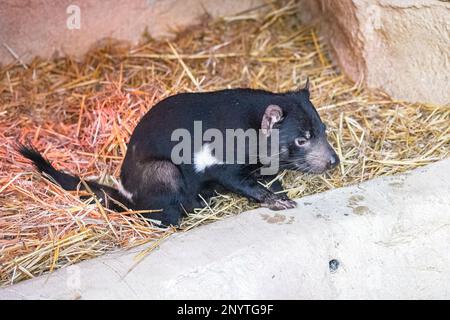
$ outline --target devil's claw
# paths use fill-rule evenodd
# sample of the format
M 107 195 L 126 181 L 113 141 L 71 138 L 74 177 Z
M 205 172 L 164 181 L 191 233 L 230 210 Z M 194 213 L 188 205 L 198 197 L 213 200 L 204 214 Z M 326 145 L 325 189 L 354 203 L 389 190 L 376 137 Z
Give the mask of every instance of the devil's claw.
M 263 204 L 264 207 L 268 207 L 269 209 L 277 211 L 282 210 L 295 208 L 297 205 L 298 204 L 294 201 L 289 199 L 275 199 L 271 201 L 269 201 Z

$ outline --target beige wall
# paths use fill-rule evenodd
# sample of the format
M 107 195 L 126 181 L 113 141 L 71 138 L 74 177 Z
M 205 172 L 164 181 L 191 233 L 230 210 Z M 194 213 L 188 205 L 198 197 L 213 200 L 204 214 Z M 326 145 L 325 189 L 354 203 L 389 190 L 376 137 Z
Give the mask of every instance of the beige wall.
M 137 42 L 146 28 L 150 35 L 157 38 L 170 36 L 176 31 L 201 21 L 201 17 L 207 14 L 213 17 L 224 16 L 238 13 L 256 7 L 261 4 L 262 0 L 129 0 L 77 0 L 0 0 L 0 63 L 5 64 L 14 61 L 14 57 L 3 44 L 7 45 L 24 61 L 29 61 L 35 56 L 49 57 L 56 53 L 61 54 L 80 55 L 87 51 L 96 41 L 109 37 Z M 65 12 L 72 3 L 78 5 L 80 9 L 80 29 L 74 29 L 70 30 L 67 26 L 67 19 L 72 15 Z

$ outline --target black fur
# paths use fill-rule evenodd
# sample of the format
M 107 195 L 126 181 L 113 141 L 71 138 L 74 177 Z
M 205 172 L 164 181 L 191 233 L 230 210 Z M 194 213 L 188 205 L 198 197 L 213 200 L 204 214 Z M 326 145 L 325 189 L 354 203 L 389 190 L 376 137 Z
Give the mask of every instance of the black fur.
M 239 194 L 276 210 L 294 207 L 295 203 L 288 199 L 286 195 L 273 193 L 283 189 L 278 181 L 273 184 L 270 191 L 257 182 L 262 179 L 269 182 L 273 177 L 263 177 L 258 174 L 262 164 L 235 164 L 215 165 L 208 167 L 202 172 L 196 172 L 193 164 L 174 164 L 171 159 L 171 151 L 178 141 L 171 141 L 172 131 L 182 127 L 193 133 L 195 121 L 202 121 L 203 132 L 210 128 L 216 128 L 223 132 L 227 129 L 261 129 L 263 116 L 268 112 L 267 107 L 271 105 L 280 106 L 283 118 L 272 125 L 280 131 L 280 169 L 288 169 L 319 173 L 337 165 L 339 159 L 326 140 L 325 127 L 310 100 L 308 90 L 303 90 L 278 94 L 261 90 L 241 89 L 234 89 L 205 93 L 185 93 L 172 96 L 158 103 L 143 117 L 131 136 L 126 155 L 122 166 L 120 178 L 124 188 L 133 195 L 130 201 L 117 190 L 89 181 L 89 186 L 99 198 L 105 199 L 104 193 L 134 210 L 163 209 L 162 213 L 149 213 L 148 218 L 160 220 L 163 225 L 177 225 L 183 212 L 203 205 L 199 195 L 207 199 L 214 195 L 214 190 L 229 191 Z M 50 176 L 65 189 L 74 191 L 80 184 L 80 179 L 56 170 L 49 163 L 33 149 L 23 147 L 19 150 L 25 157 L 33 161 L 38 170 Z M 112 209 L 119 209 L 113 204 Z
M 18 151 L 26 158 L 32 161 L 37 170 L 41 173 L 45 174 L 46 177 L 60 185 L 64 190 L 86 190 L 86 188 L 79 177 L 76 177 L 57 170 L 37 151 L 31 146 L 19 145 Z M 130 205 L 129 201 L 115 189 L 92 181 L 85 181 L 88 187 L 96 196 L 101 202 L 111 209 L 117 211 L 124 211 L 124 208 L 129 207 Z

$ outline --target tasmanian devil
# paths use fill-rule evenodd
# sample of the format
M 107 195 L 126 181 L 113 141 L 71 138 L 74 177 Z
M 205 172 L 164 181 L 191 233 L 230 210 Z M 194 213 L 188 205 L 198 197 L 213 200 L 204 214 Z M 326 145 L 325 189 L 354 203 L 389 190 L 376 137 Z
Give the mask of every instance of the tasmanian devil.
M 326 129 L 311 101 L 308 84 L 304 88 L 286 93 L 274 93 L 262 90 L 234 89 L 202 93 L 183 93 L 166 98 L 154 106 L 141 120 L 131 136 L 121 170 L 120 183 L 117 189 L 90 181 L 82 183 L 79 178 L 57 170 L 32 147 L 21 146 L 19 150 L 22 155 L 32 161 L 38 170 L 54 180 L 66 190 L 89 189 L 106 206 L 113 210 L 120 210 L 124 207 L 135 210 L 163 209 L 158 212 L 143 214 L 147 218 L 160 221 L 163 226 L 178 224 L 183 213 L 204 205 L 202 199 L 209 199 L 217 190 L 234 192 L 275 210 L 293 208 L 296 204 L 283 193 L 280 181 L 274 181 L 268 189 L 261 182 L 272 181 L 280 170 L 285 169 L 313 173 L 321 173 L 336 166 L 340 160 L 326 139 Z M 257 139 L 252 139 L 252 131 L 257 133 Z M 190 135 L 190 141 L 180 141 Z M 267 152 L 261 152 L 264 145 Z

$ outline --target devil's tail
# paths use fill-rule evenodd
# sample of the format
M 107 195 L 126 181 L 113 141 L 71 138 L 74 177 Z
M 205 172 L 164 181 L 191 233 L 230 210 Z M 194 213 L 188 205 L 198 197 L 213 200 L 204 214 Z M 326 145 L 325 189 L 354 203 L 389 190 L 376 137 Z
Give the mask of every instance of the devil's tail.
M 80 178 L 57 170 L 52 166 L 50 162 L 43 157 L 37 150 L 30 146 L 19 145 L 18 151 L 26 158 L 32 161 L 34 165 L 40 173 L 44 173 L 44 177 L 50 180 L 53 180 L 57 183 L 64 189 L 70 191 L 79 189 L 80 190 L 92 191 L 104 206 L 115 211 L 125 211 L 125 207 L 130 209 L 131 205 L 128 199 L 120 193 L 117 189 L 94 182 L 90 181 L 85 181 L 82 184 Z M 87 184 L 88 188 L 84 185 Z

